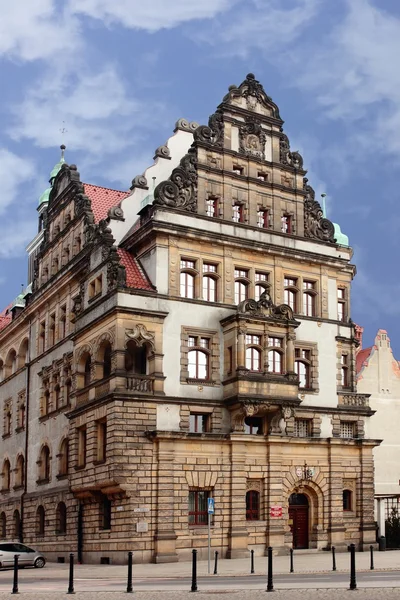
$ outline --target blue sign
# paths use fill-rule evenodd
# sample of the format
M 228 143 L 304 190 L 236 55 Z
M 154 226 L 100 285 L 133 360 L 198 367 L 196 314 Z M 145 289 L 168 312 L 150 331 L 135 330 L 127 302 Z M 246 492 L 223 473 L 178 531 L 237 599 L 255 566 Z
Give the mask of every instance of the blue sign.
M 208 498 L 208 514 L 214 514 L 215 510 L 214 499 L 212 498 Z

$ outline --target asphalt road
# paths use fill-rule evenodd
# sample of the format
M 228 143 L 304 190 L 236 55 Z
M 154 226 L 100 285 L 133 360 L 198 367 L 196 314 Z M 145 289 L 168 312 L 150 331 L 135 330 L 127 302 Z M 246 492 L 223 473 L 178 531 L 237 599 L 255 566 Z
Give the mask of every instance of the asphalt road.
M 273 581 L 275 590 L 296 589 L 349 588 L 349 574 L 344 572 L 328 572 L 326 573 L 279 574 L 275 576 Z M 248 576 L 214 576 L 198 578 L 198 590 L 218 591 L 227 590 L 266 590 L 267 576 L 250 575 Z M 47 591 L 66 591 L 68 586 L 68 580 L 52 575 L 51 571 L 42 570 L 38 571 L 25 569 L 19 572 L 19 591 Z M 191 584 L 191 578 L 172 578 L 142 579 L 135 577 L 133 581 L 133 589 L 137 591 L 173 591 L 190 590 Z M 400 571 L 369 571 L 357 573 L 357 588 L 400 588 Z M 126 579 L 118 578 L 105 578 L 76 577 L 74 583 L 75 591 L 88 592 L 122 591 L 126 590 Z M 11 570 L 0 572 L 0 592 L 11 591 L 13 574 Z

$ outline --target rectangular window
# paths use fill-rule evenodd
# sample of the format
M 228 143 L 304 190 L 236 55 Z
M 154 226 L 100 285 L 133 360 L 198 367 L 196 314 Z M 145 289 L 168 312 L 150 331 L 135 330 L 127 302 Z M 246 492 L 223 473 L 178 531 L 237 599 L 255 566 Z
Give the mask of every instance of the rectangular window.
M 311 435 L 311 420 L 309 419 L 295 419 L 294 426 L 294 436 L 299 437 L 310 437 Z
M 231 346 L 227 348 L 228 356 L 228 374 L 232 373 L 233 369 L 233 350 L 232 346 Z
M 59 330 L 59 339 L 63 339 L 65 337 L 66 333 L 66 305 L 62 305 L 60 309 Z
M 107 455 L 106 451 L 107 447 L 107 423 L 105 418 L 101 420 L 97 421 L 97 462 L 105 462 Z
M 78 428 L 78 467 L 84 467 L 86 464 L 87 440 L 87 433 L 86 426 Z
M 261 345 L 261 336 L 258 335 L 248 334 L 246 336 L 246 345 Z
M 52 346 L 54 345 L 56 340 L 55 337 L 55 326 L 56 318 L 55 320 L 55 315 L 54 313 L 50 315 L 49 320 L 49 345 Z
M 42 321 L 39 326 L 39 353 L 43 353 L 45 350 L 45 342 L 46 330 L 45 321 Z
M 337 304 L 338 320 L 342 322 L 345 321 L 346 315 L 346 302 L 345 289 L 343 288 L 338 288 L 337 293 L 337 299 L 338 297 Z
M 112 502 L 105 495 L 100 502 L 100 529 L 105 530 L 110 530 L 111 528 L 112 506 Z
M 207 525 L 208 521 L 208 517 L 207 506 L 208 503 L 209 491 L 203 490 L 196 491 L 189 491 L 189 525 Z
M 233 167 L 232 169 L 234 173 L 238 175 L 242 175 L 244 171 L 244 168 L 241 166 L 237 165 L 233 165 Z
M 340 423 L 340 437 L 343 438 L 354 438 L 355 436 L 355 427 L 356 423 L 354 422 L 342 421 Z
M 234 277 L 237 278 L 248 278 L 248 270 L 246 269 L 235 269 L 234 272 Z
M 217 264 L 203 262 L 203 273 L 217 273 Z
M 181 273 L 180 274 L 180 293 L 181 297 L 190 298 L 194 299 L 195 295 L 195 279 L 196 273 L 195 271 L 196 263 L 194 260 L 186 259 L 181 259 L 180 264 Z
M 286 234 L 291 234 L 292 232 L 292 217 L 289 215 L 283 215 L 281 219 L 281 231 Z
M 203 433 L 209 431 L 210 418 L 210 414 L 190 413 L 189 420 L 189 433 Z
M 211 197 L 206 200 L 206 215 L 209 217 L 214 217 L 218 216 L 218 198 L 214 197 Z
M 268 174 L 263 172 L 258 172 L 257 177 L 258 180 L 265 182 L 268 180 Z
M 351 490 L 343 490 L 343 511 L 352 511 L 352 494 Z
M 297 280 L 296 278 L 286 277 L 284 279 L 284 287 L 297 287 Z
M 349 367 L 348 362 L 348 355 L 346 354 L 342 354 L 341 357 L 341 384 L 344 388 L 349 386 L 348 367 Z
M 271 347 L 277 347 L 281 348 L 282 346 L 282 338 L 274 337 L 269 337 L 268 342 L 268 346 Z
M 243 222 L 244 218 L 244 209 L 243 205 L 234 204 L 232 208 L 233 212 L 232 219 L 235 222 L 240 223 L 238 222 Z
M 180 264 L 180 268 L 183 269 L 195 269 L 195 261 L 193 260 L 181 259 Z

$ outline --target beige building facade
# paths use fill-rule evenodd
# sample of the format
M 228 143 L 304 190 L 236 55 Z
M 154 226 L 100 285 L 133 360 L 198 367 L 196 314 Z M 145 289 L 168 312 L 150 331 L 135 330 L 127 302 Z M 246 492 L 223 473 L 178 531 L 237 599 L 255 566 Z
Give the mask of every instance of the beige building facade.
M 156 150 L 153 165 L 133 179 L 129 193 L 83 183 L 75 165 L 66 165 L 63 155 L 39 204 L 39 232 L 28 248 L 31 274 L 28 288 L 0 316 L 0 395 L 4 418 L 0 504 L 0 537 L 22 540 L 44 551 L 52 560 L 63 560 L 71 550 L 84 562 L 124 562 L 130 549 L 136 562 L 166 562 L 187 559 L 195 547 L 205 556 L 207 545 L 207 499 L 216 500 L 211 526 L 213 547 L 226 557 L 245 557 L 252 548 L 261 556 L 269 545 L 282 554 L 291 548 L 344 549 L 352 541 L 361 549 L 375 542 L 373 449 L 380 443 L 366 434 L 372 413 L 368 393 L 356 392 L 356 333 L 351 318 L 350 285 L 356 270 L 351 263 L 352 252 L 338 226 L 326 219 L 306 176 L 301 155 L 291 150 L 277 107 L 251 73 L 238 88 L 232 85 L 206 127 L 180 119 L 171 138 Z

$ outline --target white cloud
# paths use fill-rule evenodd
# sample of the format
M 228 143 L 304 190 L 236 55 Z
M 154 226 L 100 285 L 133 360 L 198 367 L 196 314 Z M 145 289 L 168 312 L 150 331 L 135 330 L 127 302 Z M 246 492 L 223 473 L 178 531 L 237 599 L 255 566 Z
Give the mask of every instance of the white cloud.
M 3 225 L 0 231 L 1 240 L 0 249 L 0 258 L 14 258 L 25 255 L 25 250 L 26 246 L 34 237 L 37 230 L 37 223 L 34 219 L 28 220 L 22 220 L 18 219 Z
M 140 103 L 130 97 L 124 82 L 113 65 L 105 65 L 102 71 L 94 74 L 82 69 L 76 73 L 49 74 L 44 78 L 40 87 L 30 89 L 24 101 L 14 109 L 15 123 L 9 130 L 11 137 L 18 141 L 25 138 L 32 139 L 38 147 L 55 147 L 60 143 L 60 125 L 64 120 L 67 131 L 66 143 L 76 151 L 84 151 L 99 158 L 117 152 L 131 143 L 131 131 L 139 122 L 145 124 L 153 105 Z
M 32 178 L 34 173 L 34 167 L 32 162 L 15 154 L 4 148 L 0 148 L 0 179 L 2 186 L 0 197 L 0 214 L 4 212 L 17 198 L 20 187 Z
M 0 22 L 0 53 L 10 57 L 30 61 L 40 59 L 49 59 L 59 57 L 61 53 L 76 49 L 80 45 L 79 30 L 79 22 L 73 15 L 67 14 L 60 4 L 56 5 L 55 0 L 22 0 L 15 2 L 7 0 L 0 0 L 1 17 Z
M 109 24 L 117 23 L 125 27 L 135 29 L 142 29 L 152 32 L 166 28 L 172 28 L 189 21 L 194 20 L 212 18 L 217 14 L 230 8 L 237 0 L 153 0 L 146 2 L 141 0 L 88 0 L 69 0 L 69 7 L 71 11 L 77 14 L 81 13 L 87 16 L 104 21 Z

